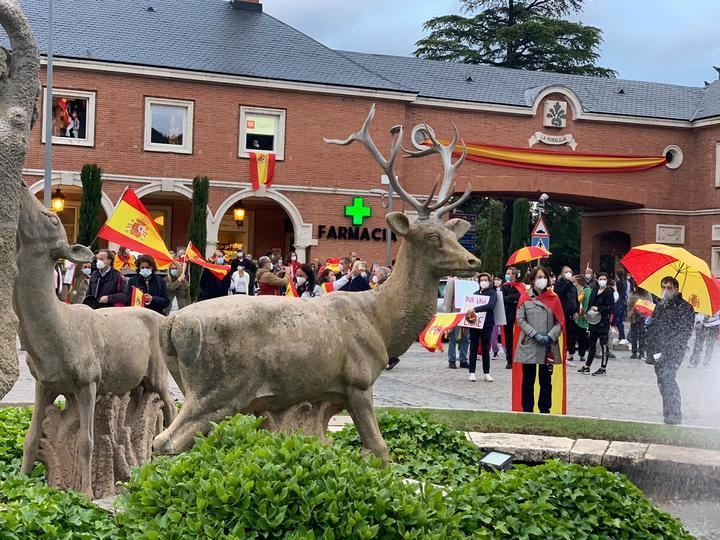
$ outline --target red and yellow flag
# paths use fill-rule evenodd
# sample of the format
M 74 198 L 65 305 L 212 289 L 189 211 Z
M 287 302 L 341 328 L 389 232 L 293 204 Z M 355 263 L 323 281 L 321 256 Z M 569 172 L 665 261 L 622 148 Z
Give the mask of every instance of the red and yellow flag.
M 250 162 L 250 171 L 253 190 L 258 190 L 261 185 L 271 186 L 274 174 L 275 162 L 275 154 L 271 153 L 249 152 Z
M 160 269 L 167 268 L 172 261 L 170 254 L 150 215 L 133 190 L 128 188 L 121 198 L 115 210 L 103 226 L 97 236 L 104 239 L 126 247 L 131 250 L 152 256 Z
M 652 316 L 655 308 L 655 304 L 651 301 L 650 301 L 641 298 L 636 301 L 634 309 L 638 313 L 644 316 Z
M 300 295 L 294 282 L 292 279 L 290 279 L 287 286 L 285 295 L 289 297 L 299 298 L 301 296 Z
M 204 258 L 191 242 L 189 242 L 185 252 L 184 265 L 190 262 L 198 265 L 209 270 L 217 279 L 223 279 L 231 269 L 231 265 L 221 265 L 208 262 Z
M 438 313 L 433 318 L 428 325 L 419 336 L 419 340 L 421 345 L 431 352 L 438 350 L 443 351 L 442 342 L 441 338 L 444 333 L 452 329 L 464 319 L 465 313 Z
M 325 293 L 329 293 L 334 292 L 334 282 L 329 281 L 324 283 L 320 286 L 324 294 Z
M 132 288 L 130 306 L 133 307 L 143 307 L 143 291 L 138 288 L 133 286 Z

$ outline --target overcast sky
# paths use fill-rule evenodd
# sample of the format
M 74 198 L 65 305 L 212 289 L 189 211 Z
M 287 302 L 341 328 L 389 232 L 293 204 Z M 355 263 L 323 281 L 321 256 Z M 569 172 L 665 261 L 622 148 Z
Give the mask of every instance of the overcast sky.
M 697 86 L 719 78 L 712 65 L 720 65 L 720 0 L 587 0 L 585 10 L 573 18 L 603 30 L 604 38 L 599 65 L 617 70 L 620 78 Z M 433 16 L 459 12 L 460 0 L 262 0 L 265 11 L 328 46 L 335 49 L 411 56 L 415 42 L 423 36 L 422 23 Z

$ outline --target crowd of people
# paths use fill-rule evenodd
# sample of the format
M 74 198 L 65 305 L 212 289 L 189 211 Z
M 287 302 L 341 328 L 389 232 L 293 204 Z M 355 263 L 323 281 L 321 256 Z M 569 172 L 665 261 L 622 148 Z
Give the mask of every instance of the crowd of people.
M 617 344 L 630 347 L 632 359 L 641 359 L 654 366 L 663 404 L 665 423 L 674 424 L 682 422 L 680 393 L 675 374 L 683 360 L 694 328 L 697 336 L 688 366 L 696 367 L 702 358 L 704 367 L 710 364 L 715 343 L 720 335 L 720 312 L 711 317 L 695 314 L 691 305 L 683 299 L 678 281 L 672 275 L 662 278 L 663 297 L 656 297 L 640 287 L 622 268 L 612 275 L 587 268 L 580 274 L 565 266 L 557 277 L 544 266 L 528 270 L 523 280 L 519 268 L 509 267 L 504 276 L 481 273 L 476 276 L 479 287 L 474 294 L 489 297 L 482 305 L 465 308 L 455 304 L 454 294 L 458 278 L 449 277 L 445 290 L 444 312 L 466 312 L 467 321 L 472 321 L 480 313 L 486 313 L 482 329 L 459 325 L 448 333 L 448 367 L 468 369 L 470 381 L 475 381 L 477 354 L 482 354 L 483 379 L 492 383 L 490 354 L 497 358 L 500 345 L 505 349 L 506 368 L 511 370 L 514 362 L 522 365 L 522 404 L 524 412 L 532 412 L 535 407 L 535 386 L 537 380 L 540 390 L 536 405 L 540 412 L 549 412 L 552 392 L 551 377 L 553 366 L 561 362 L 563 346 L 567 352 L 566 365 L 585 375 L 606 376 L 613 355 L 610 338 L 612 328 L 617 332 Z M 495 323 L 499 307 L 504 311 L 505 324 L 500 326 Z M 592 370 L 596 357 L 601 365 Z M 629 334 L 625 333 L 625 320 L 629 323 Z

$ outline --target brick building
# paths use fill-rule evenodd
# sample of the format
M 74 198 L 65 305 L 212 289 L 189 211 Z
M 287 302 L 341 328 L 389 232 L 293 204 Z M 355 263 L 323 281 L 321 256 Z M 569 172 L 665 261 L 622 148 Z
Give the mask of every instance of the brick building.
M 552 201 L 582 208 L 582 259 L 598 268 L 601 257 L 619 257 L 632 245 L 658 241 L 681 245 L 720 268 L 720 80 L 701 88 L 535 72 L 331 50 L 263 12 L 262 5 L 252 0 L 150 0 L 140 3 L 123 0 L 56 0 L 53 142 L 53 183 L 69 200 L 62 216 L 71 238 L 75 235 L 82 165 L 96 162 L 104 171 L 103 211 L 109 213 L 127 185 L 135 190 L 152 213 L 171 249 L 183 246 L 187 239 L 192 177 L 206 174 L 211 181 L 208 221 L 208 249 L 242 247 L 255 256 L 276 248 L 285 253 L 295 248 L 302 261 L 361 252 L 368 260 L 384 262 L 384 207 L 371 189 L 382 188 L 379 168 L 361 146 L 340 147 L 325 145 L 322 137 L 343 138 L 361 126 L 372 103 L 378 104 L 372 134 L 380 149 L 389 149 L 389 128 L 404 123 L 409 141 L 419 136 L 410 128 L 424 122 L 448 139 L 454 122 L 465 140 L 518 148 L 543 148 L 550 151 L 629 156 L 667 156 L 669 163 L 648 170 L 606 173 L 540 171 L 467 161 L 458 171 L 458 192 L 469 182 L 475 194 L 503 197 L 550 195 Z M 409 193 L 427 194 L 440 169 L 439 161 L 399 160 L 395 171 Z M 247 150 L 273 151 L 277 158 L 273 187 L 254 192 L 251 187 Z M 33 191 L 42 197 L 44 138 L 40 123 L 33 133 L 24 176 Z M 42 0 L 21 0 L 43 51 L 47 41 L 47 6 Z M 357 199 L 372 210 L 352 239 L 341 239 L 353 225 L 344 209 Z M 559 128 L 548 123 L 547 107 L 561 107 L 567 114 Z M 232 207 L 241 200 L 248 217 L 239 229 L 232 219 Z M 66 109 L 70 123 L 60 118 Z

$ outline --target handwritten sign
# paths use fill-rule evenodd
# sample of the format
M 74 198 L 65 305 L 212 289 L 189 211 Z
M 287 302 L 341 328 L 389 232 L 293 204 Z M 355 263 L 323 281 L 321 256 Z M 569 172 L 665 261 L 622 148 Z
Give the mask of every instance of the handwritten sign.
M 487 304 L 489 300 L 489 296 L 473 295 L 465 295 L 463 304 L 461 307 L 461 312 L 466 312 L 471 306 L 475 307 Z M 480 313 L 476 313 L 477 319 L 473 322 L 469 322 L 465 318 L 458 326 L 477 329 L 482 329 L 484 325 L 486 317 L 485 311 Z

